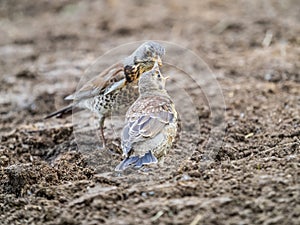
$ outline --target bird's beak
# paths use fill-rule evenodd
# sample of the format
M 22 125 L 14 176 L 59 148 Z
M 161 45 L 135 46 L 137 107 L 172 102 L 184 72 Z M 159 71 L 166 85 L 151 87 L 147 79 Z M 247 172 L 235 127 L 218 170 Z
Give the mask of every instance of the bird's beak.
M 156 56 L 158 57 L 154 60 L 159 64 L 157 65 L 162 66 L 162 61 L 160 57 L 161 56 Z
M 164 78 L 165 81 L 169 79 L 171 77 L 167 76 L 165 77 Z
M 153 69 L 157 70 L 158 72 L 159 70 L 159 65 L 158 61 L 155 61 L 154 64 Z

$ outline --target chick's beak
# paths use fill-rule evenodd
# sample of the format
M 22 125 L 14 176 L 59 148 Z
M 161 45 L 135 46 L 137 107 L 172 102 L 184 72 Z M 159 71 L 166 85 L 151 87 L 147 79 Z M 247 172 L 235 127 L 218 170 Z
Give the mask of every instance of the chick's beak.
M 171 77 L 167 76 L 163 78 L 165 81 L 169 79 Z

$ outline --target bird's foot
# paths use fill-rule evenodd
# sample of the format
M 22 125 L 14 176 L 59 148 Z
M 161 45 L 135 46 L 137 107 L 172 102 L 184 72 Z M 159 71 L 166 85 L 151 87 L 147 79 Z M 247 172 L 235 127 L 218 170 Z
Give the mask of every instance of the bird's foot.
M 139 168 L 134 168 L 136 169 L 141 173 L 147 174 L 153 172 L 159 168 L 158 164 L 155 163 L 151 164 L 145 165 Z

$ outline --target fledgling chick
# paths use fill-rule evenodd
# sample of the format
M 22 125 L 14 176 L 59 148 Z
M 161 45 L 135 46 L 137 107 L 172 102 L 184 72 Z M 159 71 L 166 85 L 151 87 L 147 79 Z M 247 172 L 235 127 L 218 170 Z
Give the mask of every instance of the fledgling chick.
M 162 63 L 161 58 L 165 53 L 165 49 L 158 42 L 149 41 L 144 43 L 139 47 L 128 57 L 121 62 L 113 65 L 88 82 L 77 92 L 65 98 L 67 100 L 73 100 L 73 102 L 68 106 L 48 115 L 46 118 L 57 117 L 61 117 L 71 115 L 72 111 L 76 112 L 84 109 L 88 109 L 99 116 L 101 138 L 105 148 L 106 141 L 103 130 L 105 118 L 113 111 L 123 110 L 127 110 L 130 105 L 138 98 L 138 91 L 137 86 L 140 76 L 143 72 L 151 70 L 155 62 L 161 65 Z
M 163 159 L 174 142 L 177 131 L 177 113 L 173 102 L 172 101 L 165 88 L 165 84 L 168 77 L 163 77 L 156 62 L 151 71 L 143 73 L 139 81 L 139 97 L 127 111 L 125 125 L 122 132 L 121 145 L 125 159 L 114 169 L 117 171 L 122 171 L 129 167 L 133 167 L 138 168 L 148 164 L 157 163 L 158 161 Z

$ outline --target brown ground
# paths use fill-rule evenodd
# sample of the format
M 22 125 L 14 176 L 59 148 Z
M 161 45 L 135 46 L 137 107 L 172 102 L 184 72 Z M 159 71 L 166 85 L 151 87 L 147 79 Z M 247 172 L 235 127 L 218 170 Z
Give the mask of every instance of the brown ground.
M 300 148 L 300 5 L 298 0 L 276 1 L 235 1 L 231 0 L 221 1 L 121 1 L 75 1 L 70 0 L 56 1 L 5 0 L 0 2 L 0 109 L 1 119 L 0 136 L 1 140 L 0 149 L 0 224 L 217 224 L 300 224 L 300 182 L 299 178 Z M 206 106 L 198 107 L 201 136 L 187 132 L 177 143 L 168 158 L 171 163 L 175 153 L 194 150 L 193 154 L 181 161 L 173 160 L 174 164 L 167 164 L 162 169 L 154 168 L 150 171 L 139 171 L 121 175 L 110 171 L 120 158 L 118 154 L 107 153 L 104 164 L 91 161 L 77 146 L 73 128 L 68 119 L 43 121 L 43 116 L 64 105 L 63 98 L 74 90 L 84 70 L 99 56 L 108 50 L 121 44 L 144 39 L 166 40 L 191 49 L 204 59 L 217 76 L 223 92 L 227 108 L 225 120 L 226 130 L 222 147 L 216 150 L 213 161 L 202 160 L 211 127 L 209 112 Z

